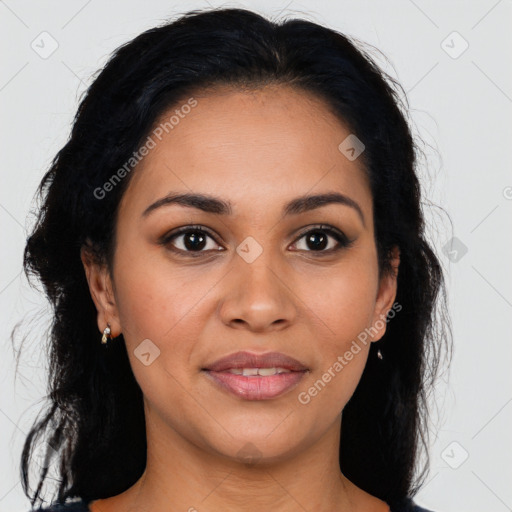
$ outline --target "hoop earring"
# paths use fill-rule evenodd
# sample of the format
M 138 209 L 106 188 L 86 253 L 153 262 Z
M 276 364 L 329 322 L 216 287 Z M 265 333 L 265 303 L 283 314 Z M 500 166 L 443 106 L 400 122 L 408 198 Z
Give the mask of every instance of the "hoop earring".
M 101 343 L 106 345 L 108 343 L 108 339 L 112 339 L 113 338 L 111 334 L 110 324 L 107 323 L 107 327 L 104 329 L 101 341 Z

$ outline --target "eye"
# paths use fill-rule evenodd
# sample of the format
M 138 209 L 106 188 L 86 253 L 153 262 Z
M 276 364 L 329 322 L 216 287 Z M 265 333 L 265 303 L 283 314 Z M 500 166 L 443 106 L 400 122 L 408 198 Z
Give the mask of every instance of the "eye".
M 177 253 L 188 253 L 192 256 L 200 255 L 202 253 L 213 250 L 220 251 L 225 249 L 218 249 L 218 245 L 215 241 L 214 237 L 206 230 L 200 226 L 186 226 L 166 235 L 161 239 L 160 243 L 165 246 L 167 246 L 173 251 Z M 209 243 L 208 238 L 211 242 Z
M 186 226 L 163 236 L 160 241 L 160 244 L 166 246 L 172 251 L 181 255 L 185 255 L 195 257 L 200 257 L 204 252 L 221 251 L 225 250 L 217 244 L 214 236 L 202 226 Z M 318 255 L 329 254 L 350 246 L 353 242 L 348 239 L 345 234 L 337 229 L 327 225 L 319 225 L 303 233 L 292 246 L 296 250 L 319 253 Z M 301 247 L 297 247 L 303 239 L 305 246 Z
M 302 248 L 299 247 L 298 250 L 304 250 L 307 252 L 332 253 L 344 248 L 349 247 L 353 242 L 348 239 L 345 234 L 337 229 L 330 226 L 321 225 L 310 229 L 299 237 L 298 241 L 294 243 L 295 248 L 299 243 L 299 241 L 304 240 L 304 244 Z

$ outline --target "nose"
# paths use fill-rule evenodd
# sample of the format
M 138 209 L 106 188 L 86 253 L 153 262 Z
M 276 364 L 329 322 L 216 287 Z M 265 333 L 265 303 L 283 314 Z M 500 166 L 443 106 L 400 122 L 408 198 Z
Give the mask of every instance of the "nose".
M 265 255 L 265 250 L 254 262 L 248 263 L 236 255 L 233 268 L 228 274 L 224 296 L 219 307 L 219 313 L 223 323 L 229 327 L 261 333 L 285 329 L 293 323 L 297 315 L 296 297 L 293 292 L 289 274 L 281 267 L 272 262 L 270 256 Z

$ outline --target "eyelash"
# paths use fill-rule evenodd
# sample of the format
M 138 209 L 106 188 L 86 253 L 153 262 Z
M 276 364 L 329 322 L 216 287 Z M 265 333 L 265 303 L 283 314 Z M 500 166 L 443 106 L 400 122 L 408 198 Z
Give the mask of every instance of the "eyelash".
M 304 251 L 315 254 L 315 257 L 321 257 L 324 255 L 329 255 L 349 247 L 353 244 L 354 240 L 349 240 L 344 233 L 328 225 L 320 225 L 314 226 L 301 234 L 298 237 L 292 245 L 294 245 L 308 234 L 319 232 L 323 232 L 335 239 L 338 243 L 337 247 L 326 250 L 322 250 L 316 251 L 310 250 Z M 159 243 L 164 246 L 169 248 L 173 252 L 185 257 L 201 257 L 206 251 L 202 250 L 196 251 L 186 251 L 173 247 L 170 242 L 181 235 L 189 233 L 199 233 L 211 238 L 219 245 L 212 233 L 200 226 L 185 226 L 175 231 L 165 235 L 160 239 Z

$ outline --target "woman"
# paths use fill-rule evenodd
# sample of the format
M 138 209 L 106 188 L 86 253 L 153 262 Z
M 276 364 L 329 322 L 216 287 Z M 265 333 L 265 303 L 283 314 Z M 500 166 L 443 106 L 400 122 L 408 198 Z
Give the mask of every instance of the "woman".
M 58 494 L 49 510 L 119 512 L 128 510 L 249 511 L 422 511 L 412 500 L 427 472 L 417 462 L 428 440 L 426 399 L 439 363 L 439 349 L 447 338 L 446 326 L 433 322 L 444 291 L 441 266 L 425 238 L 414 144 L 399 97 L 399 86 L 345 36 L 302 19 L 275 23 L 249 11 L 234 8 L 190 12 L 174 22 L 149 30 L 117 50 L 89 89 L 78 110 L 70 139 L 55 158 L 39 189 L 44 203 L 25 251 L 25 269 L 40 279 L 55 310 L 51 339 L 50 409 L 28 434 L 22 457 L 23 486 L 34 508 L 50 468 L 60 476 Z M 36 490 L 30 494 L 28 472 L 37 445 L 46 455 Z

